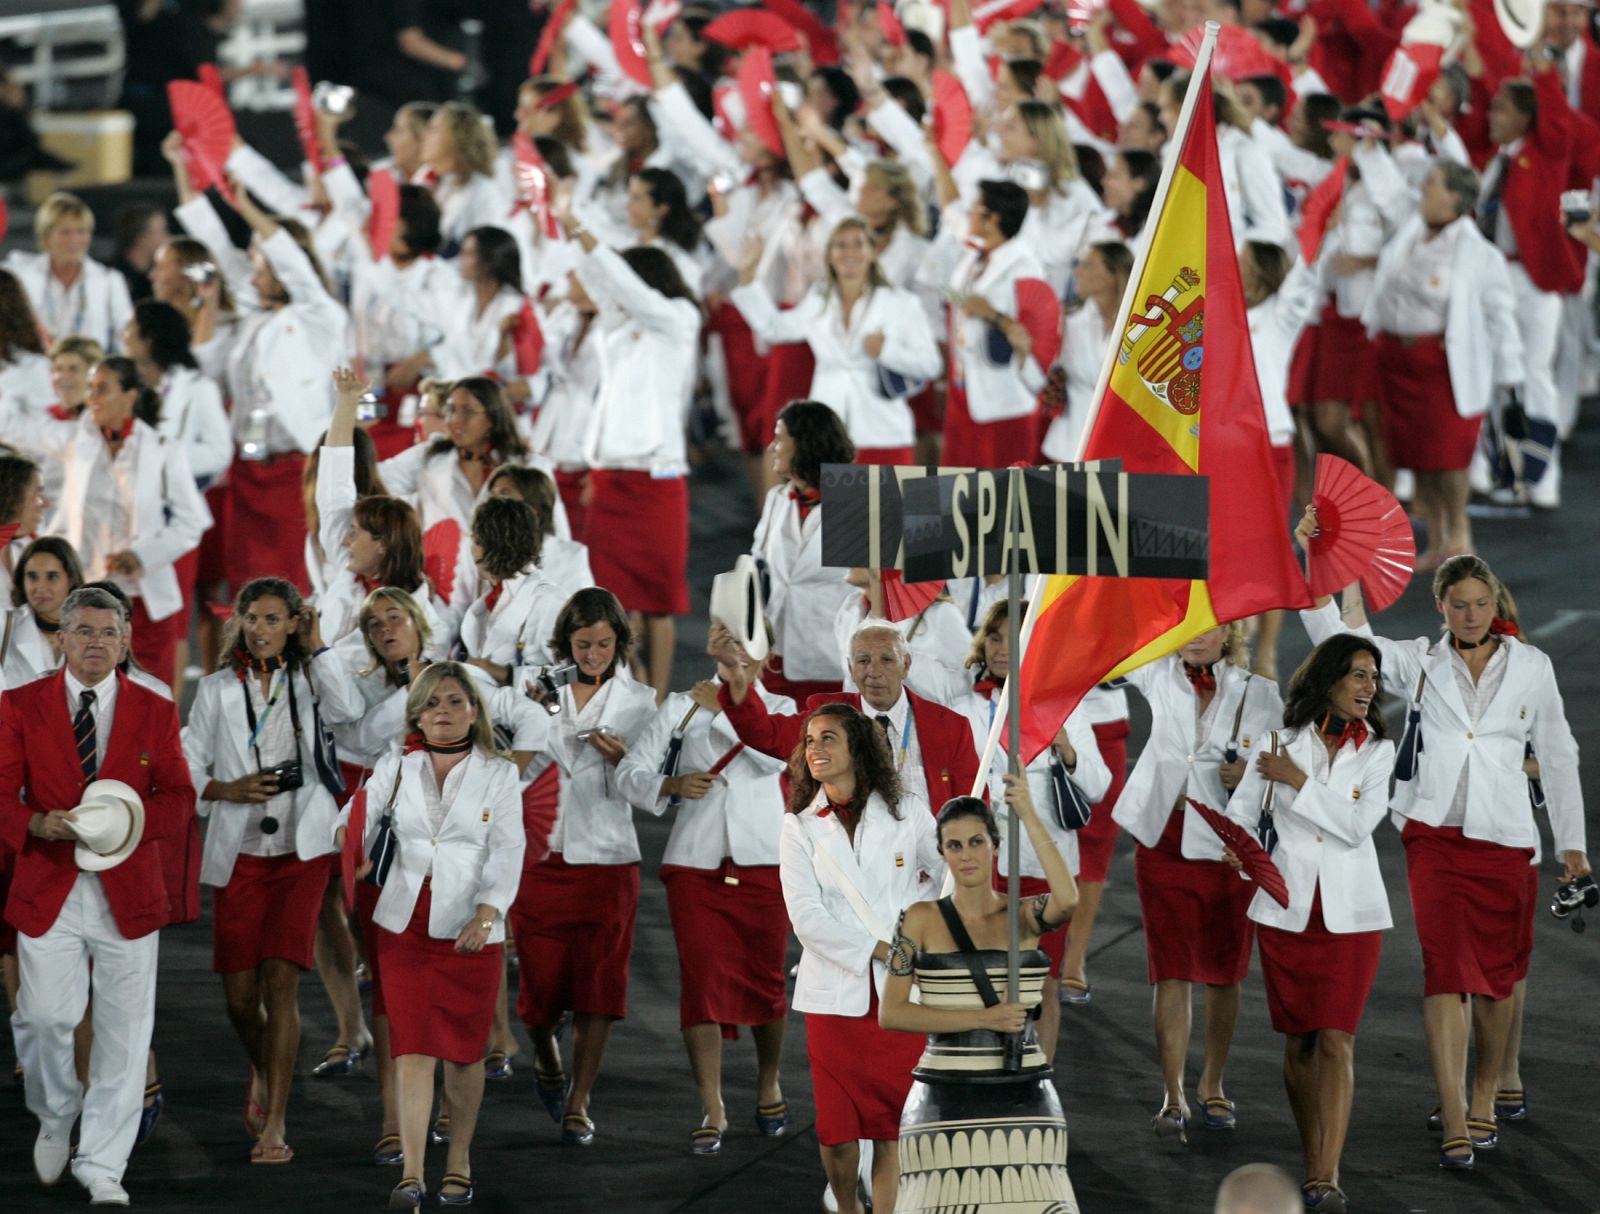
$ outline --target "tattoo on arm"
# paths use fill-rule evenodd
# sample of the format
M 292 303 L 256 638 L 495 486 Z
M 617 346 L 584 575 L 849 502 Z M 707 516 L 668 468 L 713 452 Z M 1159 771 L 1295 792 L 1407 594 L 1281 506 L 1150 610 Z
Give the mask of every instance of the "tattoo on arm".
M 1041 933 L 1060 925 L 1050 921 L 1046 916 L 1046 911 L 1050 904 L 1050 896 L 1047 892 L 1036 896 L 1029 905 L 1034 919 Z
M 910 976 L 913 972 L 914 944 L 904 933 L 905 912 L 902 911 L 895 928 L 893 940 L 890 945 L 887 967 L 890 974 L 899 977 Z

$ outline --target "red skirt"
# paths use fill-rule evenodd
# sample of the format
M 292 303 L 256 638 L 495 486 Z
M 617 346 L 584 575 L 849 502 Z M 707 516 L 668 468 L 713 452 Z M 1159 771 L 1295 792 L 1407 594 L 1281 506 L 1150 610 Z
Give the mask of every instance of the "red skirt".
M 1096 723 L 1093 727 L 1102 758 L 1110 769 L 1112 780 L 1106 796 L 1096 805 L 1089 824 L 1077 832 L 1080 862 L 1079 882 L 1105 882 L 1120 831 L 1112 814 L 1127 778 L 1127 740 L 1130 730 L 1127 720 Z
M 807 343 L 773 345 L 765 361 L 765 374 L 757 432 L 764 444 L 771 441 L 776 421 L 783 408 L 792 401 L 810 398 L 815 366 L 814 357 Z
M 868 1012 L 858 1017 L 806 1013 L 807 1050 L 812 1074 L 816 1116 L 815 1131 L 821 1146 L 836 1146 L 861 1140 L 898 1141 L 901 1113 L 913 1082 L 912 1073 L 927 1043 L 924 1035 L 885 1030 L 878 1024 L 878 997 L 873 984 Z
M 639 865 L 569 865 L 560 853 L 552 852 L 548 858 L 525 872 L 511 918 L 519 964 L 518 1014 L 530 1027 L 555 1025 L 564 1011 L 622 1019 L 625 1015 L 629 964 L 639 892 Z
M 1330 305 L 1324 312 L 1315 331 L 1316 345 L 1307 385 L 1313 402 L 1347 402 L 1355 405 L 1380 399 L 1377 361 L 1374 346 L 1359 318 L 1343 318 Z
M 943 408 L 939 390 L 935 384 L 930 384 L 911 397 L 908 402 L 911 409 L 917 434 L 938 434 L 942 430 L 943 420 Z
M 625 609 L 649 615 L 676 616 L 688 612 L 687 562 L 689 533 L 687 480 L 682 477 L 655 479 L 649 472 L 595 469 L 590 471 L 591 497 L 584 527 L 596 542 L 590 544 L 590 561 L 597 585 L 613 591 Z
M 1354 1035 L 1378 969 L 1382 932 L 1333 933 L 1327 929 L 1322 911 L 1319 887 L 1315 892 L 1310 917 L 1304 931 L 1293 932 L 1265 925 L 1257 925 L 1263 979 L 1273 1030 L 1287 1034 L 1305 1034 L 1328 1028 Z
M 1068 939 L 1067 924 L 1047 932 L 1040 937 L 1037 947 L 1050 958 L 1049 978 L 1061 978 L 1063 960 Z M 1050 892 L 1048 880 L 1024 875 L 1019 880 L 1019 903 Z M 1006 893 L 1008 879 L 1000 873 L 997 864 L 993 877 L 992 887 L 1002 895 Z
M 1037 457 L 1042 439 L 1040 413 L 1037 408 L 1026 416 L 991 422 L 976 422 L 970 414 L 964 389 L 952 385 L 948 388 L 941 465 L 955 467 L 1004 468 L 1020 460 L 1031 464 Z
M 1413 344 L 1384 333 L 1377 340 L 1378 364 L 1381 377 L 1382 430 L 1394 467 L 1424 472 L 1466 470 L 1478 442 L 1482 417 L 1462 418 L 1456 410 L 1446 352 L 1441 337 L 1414 339 Z
M 1402 831 L 1414 915 L 1424 963 L 1425 996 L 1444 994 L 1476 994 L 1499 1000 L 1511 996 L 1515 983 L 1526 975 L 1531 951 L 1537 884 L 1528 880 L 1533 849 L 1507 847 L 1465 837 L 1460 828 L 1434 827 L 1409 819 Z
M 381 976 L 389 1022 L 391 1056 L 422 1055 L 464 1065 L 478 1062 L 485 1057 L 501 983 L 503 945 L 494 943 L 475 955 L 456 951 L 454 938 L 440 940 L 429 935 L 431 889 L 426 885 L 420 890 L 411 920 L 403 934 L 376 928 L 377 951 L 381 958 Z
M 589 474 L 587 470 L 558 470 L 554 474 L 556 487 L 567 516 L 572 539 L 579 542 L 586 542 L 587 508 L 583 501 L 584 483 Z
M 185 627 L 192 616 L 197 577 L 204 538 L 203 534 L 201 544 L 176 560 L 173 566 L 182 596 L 182 607 L 176 618 Z
M 908 465 L 914 463 L 914 448 L 910 446 L 903 447 L 869 448 L 857 448 L 855 463 L 862 465 Z
M 1135 846 L 1134 868 L 1146 943 L 1149 983 L 1176 980 L 1225 987 L 1240 983 L 1248 973 L 1254 926 L 1245 913 L 1258 886 L 1242 879 L 1223 862 L 1184 859 L 1180 849 L 1185 811 L 1175 808 L 1156 847 Z
M 1291 361 L 1288 380 L 1288 400 L 1292 408 L 1306 407 L 1314 402 L 1313 375 L 1315 369 L 1318 334 L 1317 326 L 1308 326 L 1302 333 L 1296 344 Z
M 710 313 L 707 329 L 721 339 L 730 402 L 738 425 L 741 450 L 749 454 L 760 453 L 771 439 L 771 424 L 764 411 L 768 359 L 757 351 L 754 335 L 738 309 L 725 301 Z
M 379 929 L 372 919 L 381 891 L 364 880 L 358 880 L 355 887 L 354 900 L 354 913 L 361 935 L 363 949 L 371 982 L 373 1018 L 388 1015 L 383 993 L 378 942 Z
M 206 587 L 228 580 L 227 551 L 226 539 L 231 508 L 231 490 L 227 484 L 215 484 L 206 490 L 204 496 L 213 517 L 213 525 L 203 535 L 197 550 L 197 565 L 193 584 Z
M 293 583 L 303 595 L 310 595 L 304 552 L 307 523 L 302 488 L 305 457 L 295 452 L 260 461 L 235 459 L 229 475 L 231 491 L 227 569 L 229 583 L 237 590 L 256 577 L 282 577 Z
M 143 595 L 132 595 L 131 648 L 135 660 L 152 675 L 171 687 L 175 677 L 176 649 L 180 627 L 186 624 L 188 618 L 181 610 L 158 621 L 149 618 Z
M 526 844 L 524 856 L 524 872 L 535 867 L 548 856 L 550 836 L 558 816 L 560 788 L 559 769 L 553 763 L 524 789 L 522 795 L 522 810 Z
M 802 711 L 812 695 L 830 695 L 839 693 L 843 687 L 842 682 L 821 680 L 797 681 L 788 679 L 783 672 L 782 655 L 772 654 L 761 677 L 762 684 L 772 694 L 791 698 Z
M 238 855 L 228 884 L 213 891 L 213 971 L 223 974 L 255 970 L 267 959 L 286 959 L 304 971 L 313 967 L 315 931 L 329 879 L 337 871 L 335 855 L 303 860 L 294 855 L 271 857 Z
M 1527 878 L 1528 887 L 1527 896 L 1532 911 L 1526 916 L 1522 944 L 1523 952 L 1514 977 L 1516 981 L 1521 981 L 1528 976 L 1534 939 L 1534 925 L 1539 899 L 1539 871 L 1537 865 L 1529 864 Z
M 717 1022 L 728 1040 L 737 1036 L 732 1026 L 765 1024 L 785 1017 L 787 954 L 790 927 L 777 866 L 736 867 L 729 858 L 720 869 L 710 871 L 665 865 L 659 874 L 666 887 L 668 907 L 678 951 L 680 980 L 680 1027 Z M 727 876 L 735 877 L 737 884 L 728 884 Z

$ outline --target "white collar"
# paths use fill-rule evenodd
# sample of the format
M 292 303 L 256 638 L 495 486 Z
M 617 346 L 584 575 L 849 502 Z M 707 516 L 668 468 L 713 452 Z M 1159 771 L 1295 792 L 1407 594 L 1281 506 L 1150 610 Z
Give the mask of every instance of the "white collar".
M 882 710 L 875 708 L 866 701 L 864 694 L 861 703 L 861 711 L 875 722 L 879 716 L 887 715 L 896 729 L 902 728 L 910 711 L 909 702 L 903 684 L 899 698 L 888 710 Z
M 114 669 L 98 683 L 91 685 L 85 684 L 76 678 L 69 669 L 63 668 L 69 695 L 75 705 L 80 702 L 82 692 L 87 690 L 95 692 L 98 705 L 108 703 L 117 686 L 117 673 Z

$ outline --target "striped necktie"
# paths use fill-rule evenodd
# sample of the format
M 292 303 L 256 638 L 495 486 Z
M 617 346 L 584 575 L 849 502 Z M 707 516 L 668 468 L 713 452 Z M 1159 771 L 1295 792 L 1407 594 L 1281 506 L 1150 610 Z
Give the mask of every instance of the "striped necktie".
M 78 755 L 85 778 L 92 781 L 97 771 L 97 749 L 96 724 L 93 707 L 96 700 L 96 692 L 86 689 L 80 696 L 80 706 L 74 718 L 73 727 Z

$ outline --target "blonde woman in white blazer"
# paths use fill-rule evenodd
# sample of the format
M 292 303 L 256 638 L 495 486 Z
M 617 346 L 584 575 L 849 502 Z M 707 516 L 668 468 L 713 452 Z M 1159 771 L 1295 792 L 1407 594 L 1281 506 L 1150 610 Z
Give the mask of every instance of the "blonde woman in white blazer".
M 820 493 L 822 465 L 854 462 L 855 451 L 839 414 L 821 401 L 794 401 L 779 414 L 768 450 L 772 472 L 779 483 L 768 491 L 750 553 L 765 566 L 769 582 L 765 610 L 774 632 L 773 654 L 763 681 L 768 688 L 804 704 L 810 695 L 840 691 L 846 672 L 835 629 L 840 608 L 856 593 L 847 581 L 847 571 L 822 565 Z
M 630 804 L 614 770 L 656 713 L 655 694 L 627 673 L 632 634 L 627 617 L 615 596 L 603 588 L 580 590 L 563 607 L 550 636 L 550 655 L 556 665 L 576 665 L 576 681 L 560 688 L 548 753 L 560 770 L 559 806 L 549 841 L 550 854 L 529 868 L 513 912 L 522 986 L 519 1008 L 536 1049 L 536 1083 L 545 1108 L 561 1123 L 563 1143 L 590 1146 L 596 1133 L 588 1105 L 614 1022 L 625 1017 L 628 970 L 639 891 L 640 853 Z M 573 1013 L 572 1073 L 566 1073 L 554 1033 L 564 1011 Z
M 1407 852 L 1408 875 L 1424 966 L 1424 1023 L 1440 1099 L 1443 1168 L 1471 1168 L 1475 1152 L 1498 1142 L 1497 1103 L 1515 1111 L 1526 1104 L 1521 1089 L 1498 1089 L 1521 986 L 1528 973 L 1538 892 L 1538 835 L 1527 788 L 1526 755 L 1532 747 L 1566 881 L 1590 873 L 1577 749 L 1548 656 L 1519 638 L 1515 624 L 1500 615 L 1508 595 L 1487 564 L 1475 555 L 1446 559 L 1433 578 L 1434 597 L 1447 627 L 1443 637 L 1400 642 L 1376 637 L 1389 690 L 1404 698 L 1422 740 L 1419 753 L 1402 744 L 1391 806 Z M 1329 599 L 1301 616 L 1314 642 L 1345 630 L 1372 636 L 1356 600 L 1347 620 Z M 1465 1087 L 1469 1034 L 1476 1042 L 1476 1069 L 1471 1089 Z M 1304 540 L 1314 531 L 1315 515 L 1309 510 L 1298 533 Z
M 200 681 L 182 741 L 199 797 L 198 813 L 209 818 L 199 880 L 213 887 L 213 968 L 222 978 L 228 1013 L 251 1065 L 244 1120 L 257 1139 L 250 1160 L 264 1164 L 287 1163 L 294 1154 L 284 1139 L 286 1110 L 299 1042 L 298 993 L 300 974 L 312 967 L 315 930 L 332 869 L 336 804 L 319 777 L 316 755 L 318 725 L 357 719 L 364 707 L 343 659 L 323 646 L 315 614 L 286 580 L 266 577 L 243 587 L 224 640 L 220 669 Z
M 84 336 L 96 341 L 106 352 L 120 352 L 119 337 L 132 305 L 125 279 L 120 273 L 88 257 L 95 217 L 89 207 L 74 195 L 59 190 L 45 199 L 34 216 L 34 227 L 41 252 L 12 251 L 5 260 L 4 268 L 15 274 L 31 300 L 47 344 L 66 336 Z
M 293 219 L 279 220 L 261 211 L 241 188 L 234 207 L 255 233 L 249 256 L 235 248 L 207 195 L 188 196 L 176 212 L 185 229 L 209 248 L 240 309 L 241 318 L 233 334 L 226 361 L 226 384 L 237 456 L 229 473 L 231 511 L 227 558 L 229 579 L 235 586 L 260 575 L 286 575 L 298 585 L 308 586 L 303 540 L 306 525 L 302 488 L 304 461 L 326 429 L 333 404 L 330 374 L 344 360 L 349 316 L 333 296 L 306 229 Z M 180 177 L 180 198 L 193 191 Z M 181 158 L 181 140 L 168 155 Z
M 1165 1089 L 1164 1104 L 1152 1123 L 1157 1133 L 1182 1136 L 1191 1119 L 1185 1088 L 1185 1058 L 1191 1033 L 1191 988 L 1197 983 L 1205 985 L 1205 1057 L 1197 1088 L 1206 1129 L 1227 1130 L 1236 1124 L 1234 1106 L 1223 1091 L 1223 1073 L 1239 1008 L 1240 986 L 1248 971 L 1253 932 L 1246 914 L 1250 892 L 1222 861 L 1222 844 L 1199 816 L 1187 811 L 1186 796 L 1221 811 L 1268 731 L 1282 724 L 1282 701 L 1275 683 L 1248 673 L 1241 627 L 1232 625 L 1202 633 L 1175 653 L 1128 674 L 1128 685 L 1144 696 L 1152 713 L 1151 735 L 1116 803 L 1113 818 L 1136 839 L 1135 868 L 1154 1003 L 1153 1022 Z
M 501 985 L 506 918 L 521 875 L 524 840 L 516 767 L 495 751 L 488 709 L 470 672 L 457 663 L 436 663 L 415 678 L 408 697 L 406 751 L 380 759 L 366 790 L 361 833 L 340 827 L 337 845 L 359 852 L 356 873 L 382 880 L 373 915 L 377 928 L 378 969 L 386 1006 L 398 1101 L 403 1177 L 390 1198 L 389 1208 L 414 1208 L 422 1203 L 435 1063 L 444 1062 L 444 1089 L 451 1115 L 446 1171 L 439 1187 L 440 1204 L 470 1204 L 475 1189 L 470 1153 L 485 1080 L 483 1063 Z M 395 850 L 389 866 L 374 875 L 371 849 L 386 822 Z
M 1076 710 L 1063 723 L 1051 745 L 1039 753 L 1025 768 L 1031 799 L 1039 809 L 1039 821 L 1075 878 L 1080 870 L 1078 831 L 1087 822 L 1078 822 L 1075 811 L 1098 804 L 1109 792 L 1113 775 L 1101 756 L 1090 714 Z M 972 726 L 975 751 L 981 755 L 1010 670 L 1006 602 L 993 604 L 970 641 L 964 664 L 958 671 L 945 661 L 913 662 L 905 683 L 913 691 L 966 715 Z M 1048 1061 L 1054 1056 L 1060 1026 L 1060 982 L 1068 932 L 1045 933 L 1038 946 L 1050 957 L 1050 972 L 1044 983 L 1038 1021 L 1038 1042 Z M 1049 891 L 1047 873 L 1026 830 L 1019 836 L 1020 895 L 1027 899 Z M 996 750 L 989 774 L 989 793 L 994 804 L 1003 803 L 1009 761 L 1002 748 Z M 1009 875 L 1009 814 L 999 814 L 998 878 Z M 1057 786 L 1058 778 L 1074 787 Z
M 936 378 L 942 368 L 939 349 L 917 296 L 889 284 L 879 266 L 870 230 L 863 219 L 849 215 L 833 226 L 827 245 L 827 280 L 816 286 L 793 308 L 780 312 L 763 286 L 755 280 L 761 252 L 759 243 L 752 245 L 743 267 L 740 285 L 729 296 L 759 340 L 769 344 L 807 342 L 816 362 L 808 396 L 824 402 L 841 415 L 862 463 L 911 463 L 916 425 L 908 401 L 922 383 Z
M 592 415 L 588 441 L 589 487 L 585 534 L 605 541 L 591 545 L 591 565 L 598 584 L 610 588 L 631 614 L 642 640 L 641 670 L 660 698 L 669 692 L 676 617 L 687 612 L 688 497 L 685 419 L 699 363 L 700 307 L 665 252 L 643 246 L 617 252 L 599 245 L 591 234 L 569 221 L 568 233 L 586 252 L 575 273 L 589 297 L 599 306 L 605 371 Z
M 45 525 L 48 531 L 65 537 L 80 559 L 87 581 L 115 579 L 133 603 L 133 649 L 140 664 L 170 686 L 174 676 L 174 656 L 183 600 L 175 563 L 196 547 L 212 519 L 192 476 L 182 444 L 158 430 L 160 399 L 142 384 L 134 364 L 123 357 L 100 362 L 93 375 L 86 409 L 75 421 L 23 417 L 0 402 L 0 437 L 21 449 L 59 461 L 64 470 L 62 486 Z
M 791 1005 L 804 1014 L 822 1161 L 839 1210 L 855 1210 L 861 1140 L 871 1141 L 873 1206 L 893 1210 L 898 1176 L 899 1118 L 924 1042 L 912 1034 L 897 1034 L 879 1027 L 879 1006 L 899 914 L 928 892 L 920 874 L 944 874 L 926 804 L 915 794 L 903 794 L 887 739 L 879 725 L 847 703 L 826 703 L 810 713 L 790 769 L 792 787 L 780 848 L 780 873 L 790 920 L 803 949 Z
M 617 782 L 636 808 L 656 814 L 673 813 L 673 824 L 660 869 L 679 958 L 680 1024 L 704 1116 L 690 1134 L 690 1151 L 698 1156 L 718 1153 L 729 1121 L 721 1092 L 723 1027 L 749 1025 L 758 1057 L 755 1123 L 766 1137 L 783 1133 L 789 1123 L 779 1073 L 787 1008 L 787 953 L 790 930 L 778 870 L 779 844 L 784 808 L 780 778 L 786 763 L 743 746 L 717 703 L 717 684 L 708 682 L 668 698 L 616 769 Z M 754 683 L 769 712 L 793 713 L 794 703 Z
M 1264 986 L 1274 1029 L 1285 1035 L 1284 1079 L 1304 1149 L 1306 1207 L 1343 1210 L 1347 1205 L 1340 1183 L 1340 1162 L 1353 1104 L 1355 1032 L 1378 969 L 1382 932 L 1393 924 L 1372 834 L 1385 818 L 1395 750 L 1375 705 L 1382 689 L 1381 655 L 1373 641 L 1342 634 L 1320 644 L 1290 679 L 1283 730 L 1271 733 L 1228 805 L 1228 816 L 1254 835 L 1264 835 L 1290 895 L 1287 909 L 1263 892 L 1256 892 L 1248 914 L 1257 924 Z

